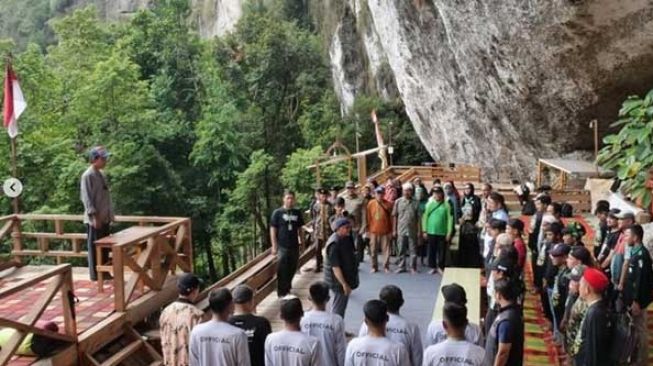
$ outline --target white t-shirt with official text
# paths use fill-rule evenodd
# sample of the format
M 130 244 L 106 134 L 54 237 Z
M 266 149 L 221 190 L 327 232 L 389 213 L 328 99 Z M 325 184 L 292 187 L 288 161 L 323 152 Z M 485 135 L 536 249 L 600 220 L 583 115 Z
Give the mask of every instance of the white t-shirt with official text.
M 189 355 L 190 366 L 208 366 L 219 365 L 250 366 L 250 360 L 247 336 L 243 330 L 225 322 L 214 320 L 199 324 L 193 328 L 190 336 Z
M 298 331 L 281 330 L 281 331 L 269 334 L 265 342 L 265 366 L 322 366 L 320 345 L 318 339 Z
M 346 353 L 345 366 L 404 366 L 410 364 L 409 357 L 404 345 L 393 341 L 384 337 L 377 337 L 366 336 L 352 339 L 347 348 Z
M 416 366 L 420 366 L 422 362 L 423 347 L 422 344 L 421 333 L 418 326 L 397 314 L 388 313 L 389 318 L 386 327 L 386 337 L 393 341 L 404 345 L 409 355 L 410 365 Z M 368 331 L 367 327 L 364 322 L 361 326 L 359 333 L 359 337 L 367 336 Z
M 318 339 L 321 346 L 322 365 L 344 366 L 345 354 L 347 343 L 345 333 L 345 328 L 343 319 L 338 315 L 323 311 L 313 310 L 305 313 L 301 321 L 301 328 L 302 332 Z
M 485 350 L 482 348 L 465 340 L 455 340 L 447 339 L 447 340 L 427 348 L 424 352 L 424 357 L 423 366 L 481 366 L 485 355 Z

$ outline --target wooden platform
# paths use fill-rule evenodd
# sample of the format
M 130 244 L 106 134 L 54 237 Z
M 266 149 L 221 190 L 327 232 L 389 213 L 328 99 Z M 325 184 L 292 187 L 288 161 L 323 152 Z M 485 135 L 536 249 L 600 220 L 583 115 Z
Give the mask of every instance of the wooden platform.
M 370 274 L 369 258 L 359 267 L 360 284 L 359 288 L 354 290 L 349 300 L 345 317 L 345 325 L 346 331 L 357 335 L 363 320 L 363 306 L 366 301 L 377 298 L 380 290 L 384 285 L 392 284 L 402 288 L 405 303 L 401 310 L 403 316 L 419 325 L 423 337 L 425 336 L 428 324 L 431 320 L 435 305 L 436 299 L 439 294 L 441 276 L 428 274 L 428 269 L 418 265 L 419 274 L 413 275 L 405 273 L 400 274 L 379 272 L 374 274 Z M 291 293 L 299 297 L 304 305 L 305 311 L 309 310 L 310 306 L 308 290 L 312 282 L 323 279 L 323 273 L 305 272 L 301 270 L 295 276 Z M 279 307 L 280 303 L 276 293 L 272 293 L 259 304 L 257 314 L 263 316 L 270 320 L 273 330 L 278 330 L 283 326 L 279 316 Z M 314 267 L 314 260 L 310 260 L 303 268 Z M 391 265 L 392 270 L 397 266 Z

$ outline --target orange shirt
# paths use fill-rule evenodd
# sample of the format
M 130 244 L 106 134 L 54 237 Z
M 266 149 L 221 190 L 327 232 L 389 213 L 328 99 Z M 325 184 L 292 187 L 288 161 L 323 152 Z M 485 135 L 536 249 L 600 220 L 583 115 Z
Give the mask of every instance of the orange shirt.
M 391 209 L 387 203 L 373 198 L 368 204 L 366 209 L 367 227 L 369 233 L 377 235 L 386 235 L 392 233 L 392 224 Z

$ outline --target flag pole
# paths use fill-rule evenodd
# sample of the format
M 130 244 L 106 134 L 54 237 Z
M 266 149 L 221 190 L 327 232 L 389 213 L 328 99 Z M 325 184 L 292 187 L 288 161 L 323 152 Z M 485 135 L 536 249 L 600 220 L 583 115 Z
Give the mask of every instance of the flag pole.
M 10 138 L 11 144 L 11 160 L 12 176 L 17 179 L 18 179 L 17 169 L 16 156 L 16 138 L 14 137 L 15 138 Z M 19 197 L 17 196 L 12 199 L 12 203 L 14 212 L 15 214 L 19 214 Z
M 11 155 L 11 173 L 13 178 L 18 179 L 17 168 L 17 161 L 16 157 L 17 153 L 16 142 L 16 137 L 10 137 Z M 19 214 L 19 198 L 15 196 L 12 200 L 12 203 L 14 214 Z M 10 51 L 6 56 L 6 65 L 11 65 L 13 60 L 13 56 Z

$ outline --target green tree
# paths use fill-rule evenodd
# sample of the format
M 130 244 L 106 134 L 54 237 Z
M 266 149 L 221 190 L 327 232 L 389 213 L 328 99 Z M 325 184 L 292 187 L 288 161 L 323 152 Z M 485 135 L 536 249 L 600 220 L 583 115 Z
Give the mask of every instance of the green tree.
M 618 133 L 605 136 L 603 140 L 604 146 L 599 153 L 598 161 L 603 168 L 615 171 L 619 179 L 623 181 L 625 190 L 636 199 L 641 200 L 643 207 L 648 207 L 651 203 L 651 196 L 650 191 L 645 185 L 648 178 L 648 172 L 653 166 L 653 89 L 645 97 L 631 96 L 624 102 L 619 112 L 619 120 L 612 124 L 611 127 L 621 127 Z

